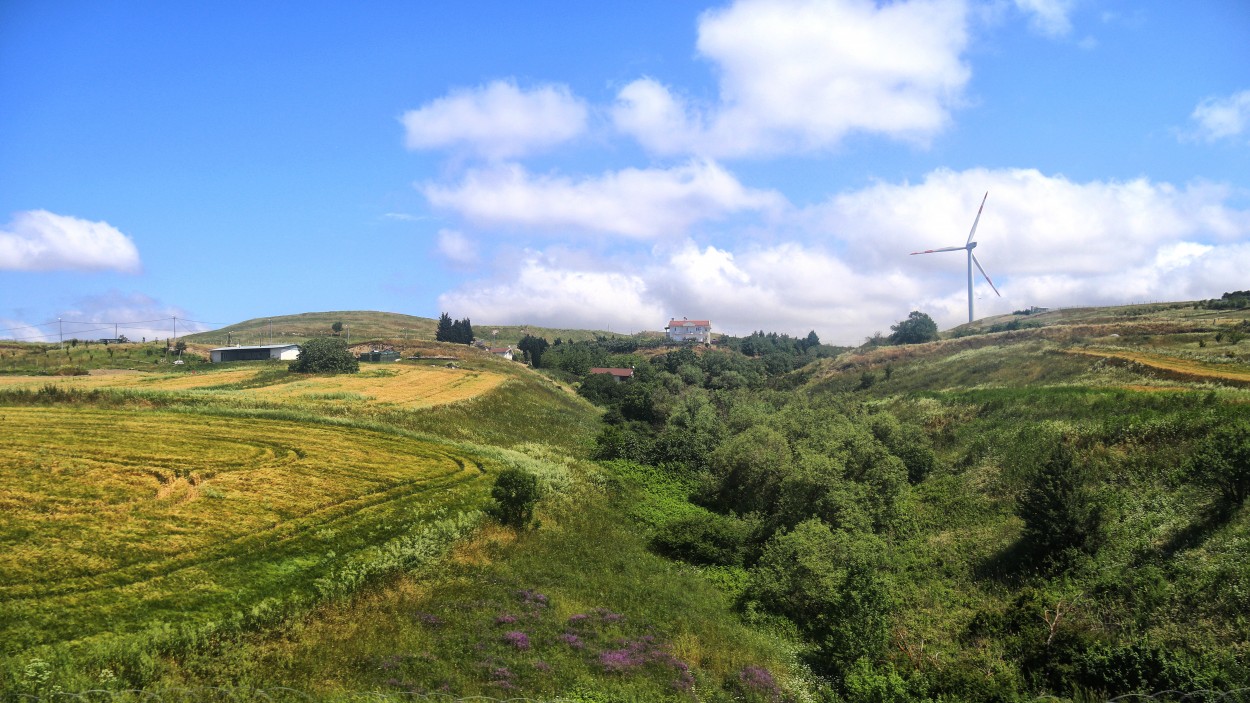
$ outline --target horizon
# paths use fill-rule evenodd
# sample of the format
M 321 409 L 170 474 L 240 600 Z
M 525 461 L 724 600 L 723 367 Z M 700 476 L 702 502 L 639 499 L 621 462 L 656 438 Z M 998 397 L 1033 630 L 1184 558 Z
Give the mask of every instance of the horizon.
M 852 346 L 919 309 L 947 330 L 967 320 L 966 269 L 962 255 L 907 256 L 913 251 L 961 245 L 987 190 L 976 255 L 1003 297 L 977 279 L 976 319 L 1033 307 L 1063 308 L 1209 299 L 1243 287 L 1250 257 L 1250 93 L 1250 6 L 1230 0 L 1185 7 L 1163 2 L 906 0 L 883 7 L 865 0 L 741 0 L 731 3 L 424 7 L 385 2 L 350 8 L 231 4 L 210 9 L 147 3 L 6 3 L 0 18 L 0 339 L 57 341 L 57 318 L 101 325 L 129 323 L 186 322 L 188 334 L 290 311 L 387 310 L 432 319 L 442 312 L 501 325 L 635 332 L 685 315 L 738 336 L 760 329 Z

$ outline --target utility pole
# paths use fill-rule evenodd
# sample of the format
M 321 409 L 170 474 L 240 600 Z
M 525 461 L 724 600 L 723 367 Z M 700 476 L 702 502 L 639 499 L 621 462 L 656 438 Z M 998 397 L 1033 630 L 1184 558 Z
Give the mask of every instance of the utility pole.
M 62 319 L 58 317 L 58 333 L 61 347 L 63 350 L 64 346 L 62 327 Z

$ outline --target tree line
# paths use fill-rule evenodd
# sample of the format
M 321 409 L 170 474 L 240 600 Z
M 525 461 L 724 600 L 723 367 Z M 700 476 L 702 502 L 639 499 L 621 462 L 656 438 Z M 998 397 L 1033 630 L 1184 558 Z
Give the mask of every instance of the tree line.
M 443 312 L 440 316 L 436 330 L 435 337 L 436 341 L 464 344 L 473 344 L 475 336 L 469 318 L 460 319 L 453 321 L 448 313 Z

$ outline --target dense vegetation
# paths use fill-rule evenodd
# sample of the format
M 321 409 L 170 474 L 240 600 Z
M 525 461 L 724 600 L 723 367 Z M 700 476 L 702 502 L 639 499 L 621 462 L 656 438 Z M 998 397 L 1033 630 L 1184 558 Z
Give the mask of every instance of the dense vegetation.
M 315 373 L 357 373 L 359 369 L 359 362 L 352 354 L 343 339 L 326 337 L 309 340 L 300 345 L 298 358 L 289 364 L 289 371 L 308 374 Z
M 640 508 L 640 519 L 651 526 L 653 550 L 719 574 L 746 619 L 763 624 L 782 617 L 806 642 L 804 661 L 825 678 L 824 695 L 845 700 L 1030 700 L 1044 695 L 1101 699 L 1132 693 L 1242 689 L 1250 684 L 1250 564 L 1250 528 L 1243 504 L 1250 489 L 1247 399 L 1242 391 L 1151 386 L 1150 368 L 1065 362 L 1055 346 L 1023 342 L 964 352 L 958 342 L 888 368 L 870 384 L 854 369 L 771 376 L 749 359 L 681 349 L 651 357 L 627 384 L 594 374 L 584 379 L 579 392 L 608 409 L 594 450 L 599 459 L 623 461 L 652 483 L 655 508 Z M 995 386 L 958 392 L 936 368 L 981 366 Z

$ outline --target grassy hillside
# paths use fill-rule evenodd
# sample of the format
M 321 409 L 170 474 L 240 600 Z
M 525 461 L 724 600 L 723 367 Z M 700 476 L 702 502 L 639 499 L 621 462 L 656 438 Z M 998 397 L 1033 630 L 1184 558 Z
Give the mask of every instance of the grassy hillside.
M 760 383 L 748 379 L 761 370 L 749 360 L 665 353 L 640 368 L 631 390 L 605 384 L 592 386 L 609 408 L 595 454 L 645 463 L 649 507 L 641 508 L 658 550 L 702 568 L 719 569 L 743 613 L 781 618 L 802 637 L 801 658 L 820 676 L 816 688 L 832 700 L 959 701 L 1107 700 L 1119 696 L 1220 691 L 1235 699 L 1250 686 L 1250 560 L 1250 387 L 1250 332 L 1239 313 L 1213 316 L 1181 304 L 1053 316 L 1045 325 L 957 335 L 941 341 L 900 347 L 866 347 Z
M 310 338 L 332 334 L 332 327 L 337 321 L 344 324 L 342 335 L 352 341 L 379 340 L 402 342 L 406 340 L 434 341 L 438 320 L 388 312 L 358 311 L 332 311 L 256 318 L 211 331 L 186 335 L 182 338 L 190 344 L 217 346 L 236 344 L 298 343 Z M 624 336 L 605 331 L 548 328 L 523 325 L 491 325 L 474 321 L 473 327 L 477 338 L 500 346 L 515 345 L 526 334 L 544 337 L 553 342 L 556 337 L 577 341 L 592 339 L 602 336 Z
M 613 475 L 582 459 L 598 426 L 599 412 L 567 389 L 510 361 L 464 352 L 456 369 L 414 362 L 366 364 L 358 376 L 302 377 L 277 364 L 187 365 L 151 372 L 115 372 L 71 377 L 5 376 L 0 391 L 0 412 L 6 427 L 0 454 L 0 692 L 40 697 L 93 689 L 111 696 L 163 696 L 235 686 L 273 698 L 328 698 L 444 691 L 487 695 L 627 692 L 641 700 L 688 698 L 693 690 L 734 691 L 743 672 L 772 671 L 783 684 L 798 672 L 785 640 L 759 633 L 739 621 L 728 598 L 701 575 L 649 553 L 646 535 L 626 517 L 632 498 Z M 540 477 L 547 495 L 539 510 L 542 527 L 519 535 L 481 521 L 492 476 L 502 467 L 520 467 Z
M 291 700 L 437 695 L 622 700 L 1032 701 L 1037 699 L 1090 700 L 1162 691 L 1237 690 L 1249 686 L 1250 511 L 1236 482 L 1237 446 L 1250 458 L 1250 332 L 1235 313 L 1149 305 L 1131 309 L 1029 314 L 1036 326 L 995 323 L 929 344 L 868 348 L 802 366 L 723 351 L 666 350 L 627 359 L 638 371 L 630 385 L 582 379 L 580 391 L 608 406 L 605 414 L 548 377 L 463 346 L 409 341 L 424 354 L 456 356 L 456 362 L 365 363 L 357 376 L 302 377 L 276 363 L 147 365 L 149 344 L 64 350 L 19 345 L 8 351 L 9 374 L 0 380 L 0 539 L 0 691 L 47 697 L 66 691 L 143 689 L 139 697 L 213 691 Z M 482 518 L 493 473 L 510 466 L 536 475 L 545 491 L 537 529 L 513 532 Z M 86 376 L 21 376 L 84 367 L 111 367 Z M 1208 465 L 1226 455 L 1231 470 L 1213 472 Z

